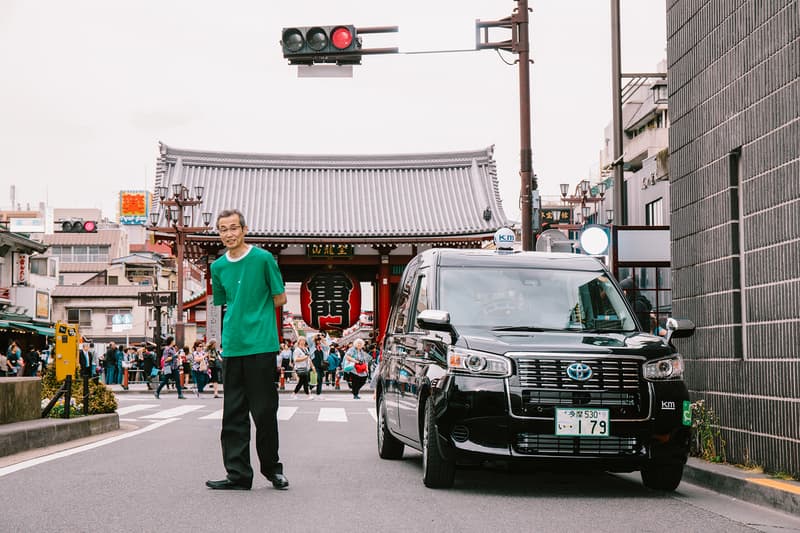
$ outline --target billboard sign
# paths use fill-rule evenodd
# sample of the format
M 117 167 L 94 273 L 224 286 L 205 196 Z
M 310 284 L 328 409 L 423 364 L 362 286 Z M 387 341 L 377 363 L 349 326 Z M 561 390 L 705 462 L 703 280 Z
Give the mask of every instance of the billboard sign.
M 121 191 L 119 203 L 119 220 L 120 224 L 129 225 L 146 225 L 149 211 L 150 195 L 149 191 Z

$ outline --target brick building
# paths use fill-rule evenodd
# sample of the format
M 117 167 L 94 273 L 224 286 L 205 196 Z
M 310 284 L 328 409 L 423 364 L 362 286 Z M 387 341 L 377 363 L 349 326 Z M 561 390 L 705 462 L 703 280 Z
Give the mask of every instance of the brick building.
M 687 359 L 688 382 L 694 398 L 703 398 L 718 414 L 729 462 L 760 464 L 769 470 L 800 473 L 800 1 L 667 0 L 670 175 L 674 315 L 691 317 L 698 327 L 695 336 L 678 344 Z

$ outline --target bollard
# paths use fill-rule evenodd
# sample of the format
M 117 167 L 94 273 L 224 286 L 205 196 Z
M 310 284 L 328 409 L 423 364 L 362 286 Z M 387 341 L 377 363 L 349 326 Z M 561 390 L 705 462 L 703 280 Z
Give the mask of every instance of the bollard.
M 335 390 L 340 390 L 340 374 L 337 370 L 337 372 L 335 372 Z
M 88 375 L 83 377 L 83 398 L 82 402 L 83 406 L 83 412 L 84 416 L 89 416 L 89 381 L 90 377 Z
M 285 375 L 284 370 L 282 367 L 280 373 L 279 385 L 279 389 L 281 390 L 285 390 Z

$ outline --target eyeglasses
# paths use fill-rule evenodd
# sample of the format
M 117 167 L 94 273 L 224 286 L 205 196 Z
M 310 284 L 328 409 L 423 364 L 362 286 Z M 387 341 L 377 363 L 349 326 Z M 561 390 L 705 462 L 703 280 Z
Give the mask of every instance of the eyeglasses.
M 218 228 L 219 232 L 220 235 L 224 234 L 233 233 L 238 233 L 242 228 L 242 226 L 233 226 L 229 227 L 220 227 Z

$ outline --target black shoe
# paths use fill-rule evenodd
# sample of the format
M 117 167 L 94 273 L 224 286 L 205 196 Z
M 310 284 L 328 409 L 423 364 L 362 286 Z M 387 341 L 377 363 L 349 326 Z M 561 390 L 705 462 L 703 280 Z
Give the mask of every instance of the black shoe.
M 277 473 L 270 476 L 266 476 L 267 478 L 272 484 L 274 488 L 280 490 L 284 490 L 288 489 L 289 483 L 287 478 L 281 473 Z
M 157 390 L 154 394 L 154 395 L 156 399 L 160 399 L 159 391 L 158 393 Z
M 206 486 L 211 489 L 218 490 L 250 490 L 250 486 L 243 485 L 235 483 L 226 478 L 227 479 L 213 481 L 211 480 L 206 481 Z

